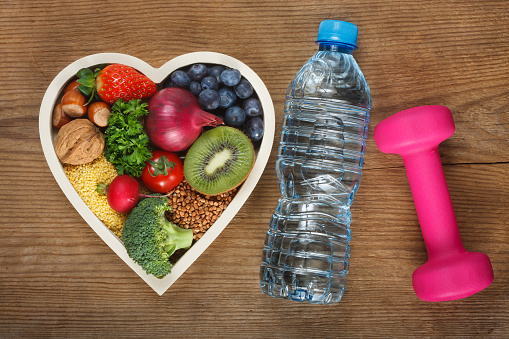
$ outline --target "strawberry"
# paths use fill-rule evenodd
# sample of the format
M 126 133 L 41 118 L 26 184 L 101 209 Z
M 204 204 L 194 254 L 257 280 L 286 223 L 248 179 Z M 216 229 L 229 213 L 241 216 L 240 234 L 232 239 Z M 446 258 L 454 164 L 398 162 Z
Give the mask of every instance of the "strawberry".
M 102 101 L 112 105 L 119 99 L 126 101 L 133 99 L 140 99 L 152 96 L 157 90 L 155 83 L 147 77 L 129 66 L 118 64 L 112 64 L 100 69 L 96 69 L 93 71 L 87 68 L 82 69 L 76 74 L 79 78 L 78 82 L 81 84 L 78 88 L 84 94 L 90 97 L 89 103 L 97 94 Z

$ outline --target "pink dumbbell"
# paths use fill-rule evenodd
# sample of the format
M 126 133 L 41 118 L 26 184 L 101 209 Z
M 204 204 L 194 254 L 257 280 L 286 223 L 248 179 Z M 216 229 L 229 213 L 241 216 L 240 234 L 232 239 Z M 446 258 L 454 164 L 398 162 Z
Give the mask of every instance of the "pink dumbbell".
M 487 255 L 477 252 L 467 252 L 463 246 L 438 151 L 438 145 L 454 133 L 455 127 L 451 112 L 446 106 L 421 106 L 399 112 L 383 120 L 375 127 L 374 138 L 379 150 L 385 153 L 394 153 L 402 156 L 410 186 L 428 255 L 428 262 L 415 270 L 412 277 L 414 290 L 419 298 L 425 301 L 441 301 L 461 299 L 477 293 L 491 284 L 494 277 L 491 263 Z

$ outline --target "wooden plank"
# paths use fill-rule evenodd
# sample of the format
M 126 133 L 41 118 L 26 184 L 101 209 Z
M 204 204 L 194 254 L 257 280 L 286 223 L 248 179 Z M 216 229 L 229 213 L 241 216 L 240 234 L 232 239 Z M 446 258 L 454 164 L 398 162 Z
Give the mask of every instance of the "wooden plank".
M 508 261 L 509 120 L 508 109 L 509 2 L 505 1 L 343 1 L 325 2 L 311 0 L 277 1 L 94 1 L 14 0 L 0 3 L 0 219 L 0 337 L 229 337 L 505 337 L 509 336 Z M 47 86 L 60 70 L 76 59 L 97 52 L 118 52 L 134 55 L 157 67 L 176 56 L 193 51 L 216 51 L 236 57 L 251 67 L 265 82 L 274 100 L 278 135 L 286 87 L 302 64 L 317 50 L 314 41 L 321 19 L 343 19 L 359 25 L 359 50 L 354 53 L 372 89 L 373 105 L 363 182 L 352 208 L 352 255 L 348 285 L 343 301 L 334 306 L 316 306 L 268 298 L 258 290 L 258 273 L 264 236 L 279 195 L 274 172 L 277 140 L 264 174 L 251 197 L 223 233 L 165 294 L 159 297 L 101 241 L 68 202 L 52 177 L 43 155 L 38 136 L 38 109 Z M 442 104 L 452 109 L 457 131 L 439 149 L 465 248 L 489 254 L 496 276 L 491 287 L 467 299 L 441 303 L 419 302 L 411 286 L 411 273 L 427 259 L 401 157 L 379 153 L 373 139 L 373 128 L 381 120 L 402 109 L 425 104 Z

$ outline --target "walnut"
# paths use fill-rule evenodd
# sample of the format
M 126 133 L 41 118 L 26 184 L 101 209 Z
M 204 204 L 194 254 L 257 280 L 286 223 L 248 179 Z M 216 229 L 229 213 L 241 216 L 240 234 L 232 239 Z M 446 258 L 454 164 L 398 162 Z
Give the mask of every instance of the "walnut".
M 75 119 L 63 126 L 58 133 L 55 142 L 55 150 L 58 157 L 62 163 L 74 165 L 78 165 L 88 163 L 99 157 L 103 152 L 105 144 L 103 136 L 98 127 L 87 119 Z

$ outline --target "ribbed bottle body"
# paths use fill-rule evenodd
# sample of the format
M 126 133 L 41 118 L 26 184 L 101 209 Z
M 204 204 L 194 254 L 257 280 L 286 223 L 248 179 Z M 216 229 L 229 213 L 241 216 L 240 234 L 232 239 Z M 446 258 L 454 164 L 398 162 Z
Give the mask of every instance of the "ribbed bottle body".
M 371 104 L 370 92 L 366 80 L 349 50 L 338 49 L 335 45 L 321 46 L 320 50 L 301 69 L 294 78 L 287 91 L 276 169 L 281 195 L 266 235 L 260 272 L 260 285 L 263 292 L 274 297 L 325 304 L 339 302 L 344 292 L 349 265 L 351 232 L 350 227 L 351 218 L 350 207 L 361 180 Z

